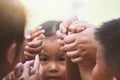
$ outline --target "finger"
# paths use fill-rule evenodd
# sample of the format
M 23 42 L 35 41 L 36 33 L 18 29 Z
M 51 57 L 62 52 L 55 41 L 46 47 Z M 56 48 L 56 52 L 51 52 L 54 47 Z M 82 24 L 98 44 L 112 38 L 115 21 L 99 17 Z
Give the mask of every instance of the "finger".
M 71 18 L 72 22 L 79 21 L 79 20 L 77 16 L 74 16 Z
M 83 31 L 88 28 L 94 26 L 84 21 L 77 21 L 73 23 L 72 23 L 69 28 L 72 33 L 78 32 L 76 33 Z
M 87 24 L 79 21 L 76 21 L 70 25 L 69 29 L 72 33 L 76 33 L 78 30 L 80 32 L 87 28 L 89 26 Z
M 39 57 L 38 55 L 35 56 L 35 60 L 34 64 L 33 69 L 35 69 L 35 72 L 38 73 L 39 71 L 40 64 Z
M 80 56 L 80 50 L 73 50 L 75 51 L 71 51 L 67 52 L 67 56 L 71 58 L 81 57 Z
M 69 19 L 66 19 L 66 20 L 62 22 L 62 27 L 63 27 L 67 30 L 62 33 L 68 33 L 69 29 L 69 26 L 75 21 L 79 19 L 77 17 L 73 17 Z M 61 28 L 61 30 L 62 30 L 62 29 Z
M 76 40 L 75 42 L 68 44 L 66 44 L 62 47 L 61 48 L 62 50 L 69 51 L 77 49 L 78 42 Z
M 44 70 L 42 65 L 40 63 L 39 73 L 42 78 L 43 70 Z
M 71 61 L 74 63 L 79 63 L 84 59 L 81 57 L 77 57 L 79 58 L 71 58 Z
M 66 28 L 67 32 L 66 30 L 67 33 L 69 31 L 69 27 L 74 21 L 78 21 L 78 19 L 75 15 L 75 17 L 73 17 L 64 21 L 63 22 L 63 27 Z M 65 32 L 65 31 L 64 30 L 64 32 Z
M 24 67 L 22 76 L 26 77 L 30 77 L 29 70 L 30 72 L 30 62 L 28 61 L 26 61 L 24 65 Z
M 41 46 L 43 41 L 42 40 L 38 40 L 36 41 L 28 42 L 26 46 L 35 47 L 33 48 Z
M 59 29 L 60 27 L 59 31 L 60 29 L 60 33 L 61 31 L 63 34 L 67 34 L 67 29 L 65 25 L 64 26 L 64 22 L 63 21 L 60 25 Z
M 9 76 L 9 80 L 15 80 L 15 74 L 12 70 L 12 72 L 10 72 Z
M 29 58 L 34 58 L 36 54 L 37 54 L 39 53 L 34 53 L 34 54 L 27 51 L 24 51 L 24 55 L 26 56 L 26 60 Z
M 30 30 L 26 29 L 25 28 L 24 35 L 26 36 L 24 36 L 26 40 L 30 40 L 31 39 Z
M 67 35 L 63 33 L 59 30 L 56 32 L 57 37 L 61 39 L 64 39 L 65 35 L 66 37 Z
M 76 33 L 78 33 L 83 31 L 87 28 L 85 27 L 78 27 Z
M 40 46 L 36 48 L 31 47 L 27 46 L 25 46 L 25 51 L 36 54 L 40 53 L 40 52 L 43 48 L 43 46 Z
M 64 40 L 59 39 L 57 40 L 58 44 L 61 44 L 59 45 L 64 46 L 65 43 Z
M 70 34 L 72 35 L 69 35 L 64 38 L 64 42 L 67 44 L 74 42 L 76 38 L 76 35 L 74 34 Z
M 40 30 L 42 31 L 38 31 L 32 34 L 31 33 L 31 38 L 34 39 L 34 38 L 39 36 L 45 32 L 45 30 Z M 42 36 L 43 38 L 43 35 Z
M 31 60 L 30 63 L 30 75 L 32 75 L 36 72 L 35 71 L 33 68 L 34 64 L 34 60 Z
M 39 26 L 37 27 L 33 30 L 29 33 L 32 34 L 36 32 L 41 30 L 42 28 L 42 26 Z
M 21 62 L 17 64 L 14 70 L 14 72 L 16 76 L 16 78 L 20 77 L 22 75 L 23 71 L 23 64 Z

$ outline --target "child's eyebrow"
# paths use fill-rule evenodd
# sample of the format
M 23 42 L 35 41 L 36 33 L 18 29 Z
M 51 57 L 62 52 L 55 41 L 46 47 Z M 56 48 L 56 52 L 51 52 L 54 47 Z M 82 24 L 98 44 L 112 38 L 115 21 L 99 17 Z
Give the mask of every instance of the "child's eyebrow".
M 40 54 L 40 56 L 43 56 L 48 57 L 48 55 L 47 55 L 43 53 L 44 54 Z
M 64 56 L 65 54 L 65 52 L 60 52 L 58 53 L 60 56 Z

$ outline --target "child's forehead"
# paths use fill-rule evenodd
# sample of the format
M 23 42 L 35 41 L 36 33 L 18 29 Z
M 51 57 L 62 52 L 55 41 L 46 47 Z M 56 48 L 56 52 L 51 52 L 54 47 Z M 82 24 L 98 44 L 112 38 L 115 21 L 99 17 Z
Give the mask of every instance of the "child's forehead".
M 52 53 L 50 52 L 45 52 L 40 55 L 42 56 L 51 57 L 49 56 L 54 57 L 58 57 L 65 56 L 65 52 Z

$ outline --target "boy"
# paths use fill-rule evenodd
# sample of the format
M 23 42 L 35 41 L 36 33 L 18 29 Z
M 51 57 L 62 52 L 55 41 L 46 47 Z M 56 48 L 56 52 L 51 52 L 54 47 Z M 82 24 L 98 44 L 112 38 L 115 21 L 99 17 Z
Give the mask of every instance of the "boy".
M 95 37 L 98 42 L 98 47 L 97 45 L 98 50 L 97 51 L 96 66 L 94 67 L 93 74 L 93 79 L 96 80 L 120 80 L 120 19 L 116 19 L 112 20 L 103 24 L 101 27 L 102 28 L 98 28 L 95 33 Z

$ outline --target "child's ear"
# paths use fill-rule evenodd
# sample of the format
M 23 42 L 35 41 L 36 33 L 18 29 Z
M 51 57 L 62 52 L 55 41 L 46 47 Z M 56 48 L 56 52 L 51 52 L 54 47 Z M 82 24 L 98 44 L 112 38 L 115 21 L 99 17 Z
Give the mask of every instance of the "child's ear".
M 16 43 L 13 43 L 9 48 L 7 54 L 7 59 L 10 64 L 13 64 L 14 62 L 16 50 Z
M 115 77 L 113 77 L 112 80 L 119 80 Z

